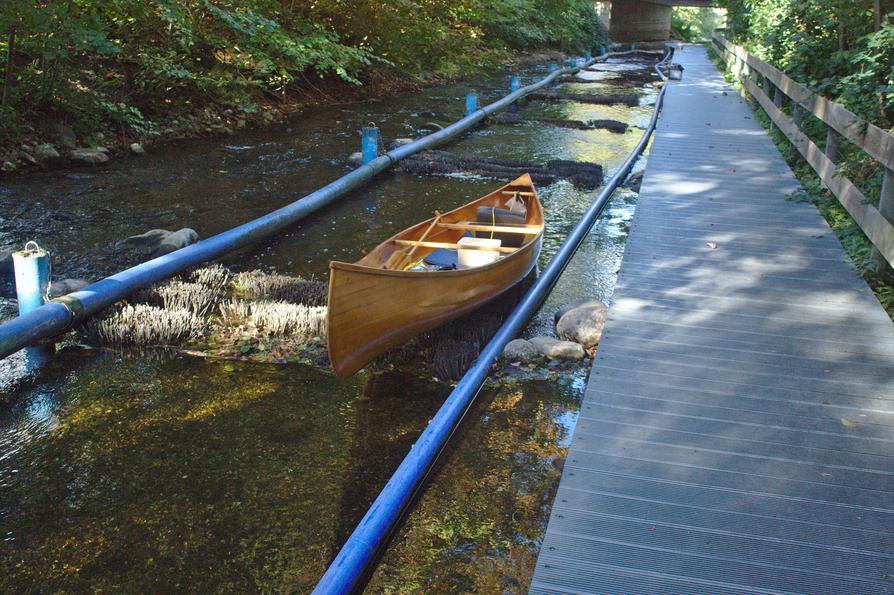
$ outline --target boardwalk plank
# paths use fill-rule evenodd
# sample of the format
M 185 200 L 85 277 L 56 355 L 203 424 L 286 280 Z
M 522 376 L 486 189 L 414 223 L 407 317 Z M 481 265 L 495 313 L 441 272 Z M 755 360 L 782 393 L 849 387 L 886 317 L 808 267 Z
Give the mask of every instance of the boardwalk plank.
M 531 593 L 669 592 L 681 593 L 894 592 L 894 331 L 894 325 L 846 257 L 835 235 L 812 205 L 790 199 L 801 187 L 745 104 L 723 80 L 700 46 L 691 46 L 677 56 L 686 68 L 684 81 L 672 83 L 650 155 L 619 278 L 531 586 Z

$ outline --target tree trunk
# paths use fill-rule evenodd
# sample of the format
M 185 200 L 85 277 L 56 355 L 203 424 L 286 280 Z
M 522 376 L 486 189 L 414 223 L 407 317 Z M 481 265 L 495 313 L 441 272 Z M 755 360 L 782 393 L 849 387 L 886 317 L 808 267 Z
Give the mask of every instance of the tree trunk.
M 874 8 L 874 31 L 877 32 L 881 29 L 882 12 L 881 5 L 881 0 L 874 0 L 873 4 Z
M 16 31 L 16 23 L 15 20 L 11 26 L 8 39 L 7 54 L 5 69 L 4 83 L 2 93 L 2 97 L 0 97 L 0 105 L 7 105 L 10 90 L 12 84 L 13 56 L 15 51 Z

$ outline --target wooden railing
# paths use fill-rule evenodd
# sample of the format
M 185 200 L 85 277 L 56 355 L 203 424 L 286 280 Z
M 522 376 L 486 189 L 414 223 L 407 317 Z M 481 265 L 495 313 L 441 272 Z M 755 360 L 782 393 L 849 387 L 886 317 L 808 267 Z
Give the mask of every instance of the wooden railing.
M 715 50 L 726 62 L 730 71 L 742 84 L 744 91 L 758 102 L 781 132 L 788 138 L 818 175 L 827 189 L 833 193 L 874 245 L 873 257 L 882 265 L 884 259 L 890 264 L 894 264 L 894 157 L 894 135 L 862 119 L 841 105 L 826 99 L 793 80 L 773 66 L 751 55 L 743 48 L 734 44 L 715 31 L 712 40 Z M 842 136 L 878 162 L 884 170 L 884 174 L 878 209 L 871 204 L 861 190 L 849 179 L 840 172 L 836 164 L 838 144 Z M 828 127 L 825 151 L 821 150 L 801 129 L 805 111 L 824 122 Z M 793 116 L 789 117 L 782 109 L 787 97 L 791 103 Z

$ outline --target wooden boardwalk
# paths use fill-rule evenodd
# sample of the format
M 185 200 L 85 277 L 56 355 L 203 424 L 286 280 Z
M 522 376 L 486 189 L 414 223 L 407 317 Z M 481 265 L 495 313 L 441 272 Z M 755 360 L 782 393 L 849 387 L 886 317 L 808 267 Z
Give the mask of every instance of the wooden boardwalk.
M 675 592 L 752 593 L 894 593 L 894 325 L 846 257 L 838 241 L 814 206 L 788 199 L 800 186 L 749 109 L 720 75 L 701 47 L 688 47 L 675 58 L 686 67 L 684 81 L 672 83 L 649 160 L 613 303 L 594 365 L 532 583 L 532 593 Z

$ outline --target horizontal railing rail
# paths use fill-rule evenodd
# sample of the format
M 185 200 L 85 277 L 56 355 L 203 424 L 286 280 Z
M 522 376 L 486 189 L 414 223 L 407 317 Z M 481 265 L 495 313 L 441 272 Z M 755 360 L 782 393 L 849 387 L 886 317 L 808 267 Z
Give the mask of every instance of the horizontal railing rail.
M 838 199 L 874 246 L 874 257 L 879 264 L 894 264 L 894 168 L 894 135 L 863 119 L 841 105 L 825 98 L 792 79 L 775 67 L 751 55 L 748 51 L 715 32 L 712 36 L 713 45 L 718 54 L 724 59 L 730 71 L 742 85 L 742 90 L 755 99 L 782 133 L 789 139 L 817 174 L 826 188 Z M 857 186 L 841 172 L 836 163 L 839 141 L 842 137 L 858 147 L 878 163 L 884 170 L 883 180 L 878 207 L 874 206 Z M 805 112 L 814 116 L 828 126 L 825 150 L 820 149 L 801 129 Z M 786 97 L 793 103 L 791 118 L 782 110 Z

